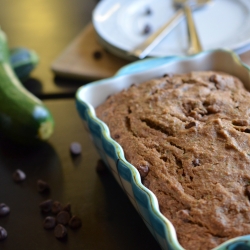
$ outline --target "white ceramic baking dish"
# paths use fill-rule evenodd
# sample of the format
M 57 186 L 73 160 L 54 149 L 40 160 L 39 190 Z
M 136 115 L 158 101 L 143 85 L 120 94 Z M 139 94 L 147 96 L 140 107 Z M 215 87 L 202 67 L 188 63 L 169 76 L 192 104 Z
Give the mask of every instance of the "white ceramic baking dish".
M 111 138 L 107 125 L 97 118 L 95 114 L 95 108 L 106 100 L 108 96 L 127 88 L 133 83 L 141 83 L 147 80 L 163 76 L 166 73 L 186 73 L 192 71 L 205 71 L 210 70 L 226 72 L 237 77 L 244 83 L 246 88 L 250 91 L 250 68 L 241 62 L 237 55 L 230 51 L 224 50 L 217 50 L 213 51 L 208 51 L 189 57 L 172 57 L 147 59 L 130 64 L 124 67 L 114 76 L 110 78 L 94 82 L 81 87 L 77 92 L 76 97 L 77 108 L 86 129 L 89 133 L 97 150 L 116 180 L 127 195 L 147 226 L 158 242 L 162 249 L 167 249 L 180 250 L 184 249 L 179 243 L 177 239 L 175 229 L 169 220 L 160 213 L 157 199 L 155 195 L 141 183 L 141 179 L 139 173 L 136 168 L 126 161 L 123 150 L 120 145 Z M 228 241 L 215 248 L 217 250 L 223 250 L 250 249 L 250 235 L 245 235 Z

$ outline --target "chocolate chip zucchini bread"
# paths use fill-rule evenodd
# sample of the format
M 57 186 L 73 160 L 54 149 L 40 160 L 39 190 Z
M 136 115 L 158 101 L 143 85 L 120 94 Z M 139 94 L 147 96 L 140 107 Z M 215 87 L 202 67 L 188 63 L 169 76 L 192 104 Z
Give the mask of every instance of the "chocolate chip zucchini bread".
M 109 97 L 103 104 L 96 109 L 97 116 L 108 125 L 112 138 L 122 146 L 127 160 L 137 168 L 141 176 L 142 183 L 152 191 L 157 197 L 162 214 L 172 222 L 176 230 L 179 242 L 186 249 L 210 249 L 229 239 L 250 233 L 250 94 L 244 88 L 239 79 L 223 73 L 215 72 L 192 72 L 188 74 L 166 75 L 162 78 L 151 80 L 138 85 L 134 84 L 128 89 Z

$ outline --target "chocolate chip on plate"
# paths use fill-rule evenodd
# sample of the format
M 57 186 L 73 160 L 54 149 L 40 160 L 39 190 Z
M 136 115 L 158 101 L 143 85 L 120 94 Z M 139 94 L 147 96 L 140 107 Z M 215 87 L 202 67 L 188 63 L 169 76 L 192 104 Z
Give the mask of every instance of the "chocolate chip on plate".
M 145 12 L 146 15 L 151 15 L 152 13 L 152 12 L 151 8 L 148 7 Z
M 80 143 L 76 142 L 72 142 L 70 146 L 70 150 L 72 155 L 77 155 L 81 154 L 82 148 Z
M 37 181 L 37 186 L 38 192 L 43 193 L 44 192 L 48 192 L 50 190 L 50 186 L 44 181 L 40 179 Z
M 58 213 L 56 217 L 57 224 L 58 223 L 63 225 L 67 225 L 69 221 L 71 216 L 70 216 L 69 212 L 65 211 L 62 211 Z
M 7 238 L 7 232 L 4 228 L 0 226 L 0 241 L 1 241 Z
M 18 169 L 13 173 L 13 174 L 12 176 L 14 181 L 17 182 L 21 182 L 25 180 L 26 179 L 26 175 L 22 170 Z
M 40 203 L 39 208 L 40 206 L 41 211 L 46 212 L 46 213 L 51 211 L 53 203 L 54 202 L 50 199 L 46 200 Z
M 52 208 L 51 209 L 52 213 L 57 214 L 61 211 L 62 211 L 63 208 L 62 204 L 58 201 L 54 201 L 52 205 Z
M 65 226 L 61 224 L 58 224 L 55 228 L 54 230 L 54 234 L 56 238 L 61 239 L 65 238 L 67 235 L 67 230 Z
M 0 217 L 2 217 L 8 215 L 10 211 L 10 209 L 6 204 L 2 203 L 0 203 Z
M 73 229 L 77 229 L 77 228 L 81 227 L 82 223 L 80 218 L 76 216 L 72 216 L 72 217 L 69 221 L 69 227 Z
M 44 221 L 43 223 L 43 227 L 46 229 L 51 229 L 55 228 L 56 224 L 56 220 L 55 217 L 51 216 L 47 216 Z
M 143 29 L 143 34 L 149 34 L 151 31 L 151 26 L 148 24 L 146 24 Z

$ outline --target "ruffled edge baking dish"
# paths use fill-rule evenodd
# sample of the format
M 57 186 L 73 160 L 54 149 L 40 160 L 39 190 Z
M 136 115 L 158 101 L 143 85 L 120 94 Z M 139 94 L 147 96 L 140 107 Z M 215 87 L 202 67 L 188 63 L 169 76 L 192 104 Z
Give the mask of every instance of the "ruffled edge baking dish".
M 127 88 L 134 83 L 141 83 L 147 80 L 160 77 L 166 73 L 186 73 L 192 71 L 205 71 L 212 70 L 226 72 L 239 78 L 244 84 L 246 88 L 250 91 L 250 69 L 246 64 L 242 63 L 238 56 L 232 51 L 220 49 L 220 50 L 206 51 L 192 56 L 180 57 L 151 58 L 129 64 L 121 69 L 112 77 L 94 82 L 83 86 L 79 88 L 76 94 L 76 106 L 85 128 L 89 133 L 96 148 L 103 161 L 104 161 L 116 180 L 124 191 L 161 247 L 163 249 L 184 250 L 177 240 L 176 232 L 173 225 L 166 217 L 161 214 L 156 196 L 141 183 L 141 179 L 139 173 L 135 167 L 126 161 L 122 147 L 110 137 L 110 133 L 106 124 L 96 117 L 95 112 L 95 108 L 106 100 L 108 96 Z M 213 250 L 225 250 L 250 249 L 250 235 L 246 235 L 229 240 L 218 246 Z

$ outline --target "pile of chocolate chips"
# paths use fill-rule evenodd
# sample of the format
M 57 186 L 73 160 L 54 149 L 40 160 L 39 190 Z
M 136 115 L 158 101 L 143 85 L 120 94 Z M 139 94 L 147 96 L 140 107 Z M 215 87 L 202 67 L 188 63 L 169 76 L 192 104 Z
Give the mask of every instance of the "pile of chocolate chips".
M 72 229 L 77 229 L 81 227 L 82 223 L 80 218 L 74 215 L 72 215 L 71 210 L 71 206 L 72 205 L 68 204 L 64 206 L 58 201 L 54 201 L 50 199 L 43 201 L 39 206 L 42 213 L 46 215 L 45 220 L 44 218 L 43 225 L 44 229 L 49 230 L 54 229 L 54 234 L 56 238 L 61 239 L 65 238 L 67 235 L 67 227 L 71 228 Z

